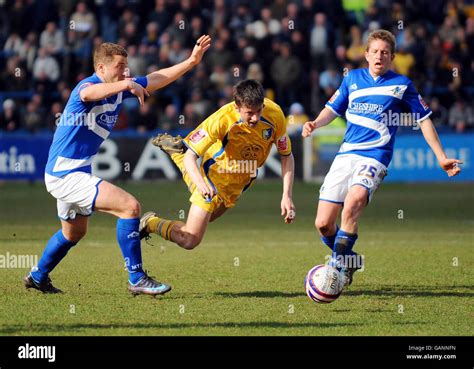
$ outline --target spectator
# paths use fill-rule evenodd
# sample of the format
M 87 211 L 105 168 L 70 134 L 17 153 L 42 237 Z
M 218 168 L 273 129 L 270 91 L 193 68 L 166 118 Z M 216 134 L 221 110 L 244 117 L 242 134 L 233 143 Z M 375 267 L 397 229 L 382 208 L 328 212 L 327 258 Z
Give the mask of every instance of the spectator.
M 264 76 L 261 66 L 259 63 L 251 63 L 248 68 L 247 71 L 246 79 L 253 79 L 258 81 L 263 84 Z
M 20 57 L 14 56 L 7 59 L 5 71 L 0 72 L 0 86 L 2 90 L 9 91 L 23 91 L 28 89 L 27 73 L 25 69 L 21 66 L 21 62 Z
M 354 66 L 359 67 L 365 62 L 365 52 L 366 48 L 362 41 L 361 32 L 359 26 L 353 25 L 350 29 L 350 36 L 351 42 L 349 47 L 347 50 L 347 59 L 352 62 Z
M 200 121 L 204 120 L 210 113 L 212 109 L 212 107 L 211 103 L 208 99 L 204 98 L 203 93 L 204 92 L 199 89 L 194 89 L 191 93 L 191 101 L 190 101 L 193 107 L 194 112 L 196 113 Z
M 466 106 L 465 101 L 462 99 L 458 98 L 455 102 L 453 106 L 449 110 L 449 126 L 453 128 L 457 133 L 464 133 L 467 129 L 471 129 L 474 125 L 474 120 L 473 111 L 471 106 Z
M 44 117 L 43 113 L 40 106 L 34 101 L 28 101 L 25 114 L 23 116 L 23 127 L 31 133 L 36 133 L 39 129 L 43 127 Z
M 184 112 L 184 124 L 180 127 L 187 129 L 193 129 L 198 125 L 201 123 L 200 117 L 196 113 L 194 110 L 193 104 L 191 103 L 187 103 L 186 105 L 185 103 L 183 114 Z
M 20 115 L 17 109 L 14 100 L 8 99 L 3 102 L 3 110 L 0 114 L 0 130 L 10 132 L 14 131 L 20 128 Z
M 85 2 L 81 1 L 77 3 L 76 10 L 72 15 L 69 22 L 68 36 L 67 40 L 69 49 L 76 58 L 79 64 L 79 68 L 73 65 L 73 69 L 84 71 L 90 68 L 90 56 L 92 52 L 92 40 L 97 33 L 97 24 L 96 19 L 93 13 L 89 11 Z
M 410 76 L 410 72 L 412 68 L 415 64 L 415 59 L 413 55 L 409 52 L 405 46 L 399 47 L 392 64 L 394 68 L 394 70 L 398 73 L 406 76 Z
M 163 30 L 167 28 L 172 18 L 170 13 L 167 11 L 166 6 L 166 0 L 156 0 L 155 3 L 155 7 L 152 13 L 149 15 L 148 22 L 155 22 L 159 25 L 159 30 Z
M 48 22 L 45 29 L 41 34 L 40 39 L 40 47 L 46 49 L 50 55 L 57 55 L 63 52 L 64 46 L 64 38 L 63 33 L 59 30 L 54 22 Z
M 128 56 L 128 64 L 131 76 L 142 76 L 146 74 L 146 69 L 147 67 L 145 58 L 140 54 L 138 54 L 136 45 L 130 45 L 127 50 Z
M 179 128 L 178 124 L 179 124 L 178 110 L 177 109 L 175 105 L 171 104 L 168 104 L 165 109 L 164 114 L 161 118 L 160 116 L 159 128 L 165 131 L 171 131 L 172 129 Z
M 44 82 L 49 82 L 53 83 L 57 81 L 60 75 L 60 71 L 59 66 L 56 60 L 48 54 L 48 51 L 44 48 L 39 48 L 38 56 L 34 63 L 33 70 L 33 76 L 37 81 Z
M 169 25 L 166 29 L 166 31 L 169 35 L 172 40 L 179 40 L 183 46 L 185 45 L 189 36 L 188 31 L 189 27 L 186 27 L 186 20 L 182 12 L 177 12 L 174 16 L 173 23 Z
M 215 0 L 214 3 L 214 7 L 211 19 L 212 19 L 212 28 L 216 30 L 219 30 L 223 28 L 228 24 L 228 20 L 229 16 L 228 13 L 227 8 L 225 5 L 225 0 Z
M 51 105 L 51 109 L 48 113 L 46 120 L 46 128 L 50 131 L 54 132 L 58 124 L 63 110 L 63 106 L 60 102 L 56 101 Z
M 291 54 L 291 49 L 289 44 L 286 43 L 281 45 L 281 55 L 275 59 L 271 66 L 271 74 L 276 86 L 276 100 L 281 105 L 284 110 L 290 105 L 292 101 L 296 100 L 296 92 L 298 89 L 298 83 L 301 71 L 301 64 L 299 60 Z
M 328 46 L 328 31 L 326 23 L 326 18 L 325 14 L 321 13 L 317 13 L 314 17 L 314 25 L 311 31 L 310 40 L 310 50 L 313 61 L 317 68 L 324 68 L 326 64 L 327 60 Z
M 9 56 L 14 55 L 18 55 L 22 47 L 23 43 L 23 42 L 20 36 L 16 33 L 12 33 L 7 39 L 3 48 L 4 52 Z
M 245 35 L 245 31 L 247 27 L 253 20 L 253 18 L 248 7 L 247 3 L 238 3 L 236 12 L 233 15 L 229 23 L 229 27 L 232 31 L 236 38 L 241 37 Z
M 441 105 L 439 100 L 437 97 L 433 97 L 430 103 L 430 107 L 432 111 L 430 118 L 437 128 L 446 127 L 448 124 L 448 112 L 446 108 L 442 105 Z
M 319 84 L 320 88 L 324 91 L 325 99 L 329 99 L 339 87 L 342 81 L 342 75 L 338 71 L 335 66 L 336 65 L 330 64 L 327 69 L 320 74 L 319 79 Z
M 182 42 L 177 39 L 173 40 L 171 44 L 171 48 L 169 53 L 168 58 L 169 61 L 172 65 L 177 64 L 183 61 L 188 57 L 189 51 L 183 48 Z
M 289 135 L 295 134 L 301 131 L 302 127 L 306 122 L 310 120 L 307 114 L 305 113 L 303 105 L 297 102 L 291 104 L 287 118 L 287 131 Z
M 246 34 L 251 36 L 258 40 L 262 40 L 267 38 L 267 37 L 276 35 L 281 32 L 281 26 L 279 21 L 273 18 L 270 9 L 266 7 L 261 9 L 260 15 L 261 19 L 247 25 L 246 30 Z
M 151 22 L 147 24 L 146 29 L 146 34 L 143 38 L 141 43 L 147 46 L 159 46 L 160 42 L 159 41 L 159 26 L 157 22 Z
M 217 39 L 214 43 L 213 48 L 208 51 L 206 57 L 206 61 L 209 69 L 213 70 L 216 65 L 220 65 L 227 69 L 232 65 L 233 61 L 233 55 L 231 51 L 225 48 L 225 45 L 222 39 Z
M 20 49 L 19 54 L 18 54 L 22 63 L 26 65 L 28 72 L 32 72 L 35 59 L 37 52 L 36 42 L 37 40 L 35 32 L 30 32 L 27 36 Z
M 209 79 L 215 89 L 220 90 L 226 85 L 231 83 L 231 76 L 228 70 L 224 69 L 225 68 L 221 65 L 216 65 L 213 70 L 209 77 Z
M 148 101 L 145 101 L 143 105 L 139 109 L 138 116 L 138 120 L 136 128 L 137 128 L 138 132 L 144 133 L 147 131 L 151 131 L 157 128 L 157 116 L 156 111 Z

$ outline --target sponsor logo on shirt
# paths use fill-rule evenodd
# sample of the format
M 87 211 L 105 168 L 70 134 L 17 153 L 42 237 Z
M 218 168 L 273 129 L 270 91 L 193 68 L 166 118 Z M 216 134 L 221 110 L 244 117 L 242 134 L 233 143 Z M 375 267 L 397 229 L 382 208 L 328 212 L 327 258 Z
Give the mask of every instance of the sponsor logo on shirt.
M 366 114 L 381 114 L 383 111 L 383 104 L 364 103 L 356 102 L 352 102 L 349 107 L 349 112 L 351 113 Z
M 194 143 L 195 144 L 199 143 L 201 140 L 207 136 L 207 132 L 203 129 L 199 129 L 190 136 L 190 141 Z
M 340 93 L 339 88 L 338 91 L 337 89 L 329 100 L 329 103 L 333 103 L 336 100 Z
M 285 135 L 280 138 L 279 138 L 277 142 L 277 146 L 279 151 L 286 151 L 288 148 L 288 140 L 287 135 Z
M 269 140 L 271 138 L 272 134 L 272 128 L 267 128 L 269 129 L 264 129 L 262 132 L 262 137 L 267 140 Z
M 403 89 L 398 86 L 395 87 L 395 88 L 391 90 L 391 91 L 395 97 L 399 97 L 401 94 L 402 96 L 402 94 L 405 89 Z
M 429 109 L 429 107 L 427 103 L 425 102 L 421 96 L 422 95 L 418 95 L 418 98 L 420 103 L 424 109 L 425 111 Z

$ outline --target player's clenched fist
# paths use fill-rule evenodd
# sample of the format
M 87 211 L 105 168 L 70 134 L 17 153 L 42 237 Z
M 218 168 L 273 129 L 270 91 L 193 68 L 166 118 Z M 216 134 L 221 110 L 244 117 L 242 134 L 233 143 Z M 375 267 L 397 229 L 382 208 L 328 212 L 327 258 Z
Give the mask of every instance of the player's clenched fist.
M 451 177 L 455 176 L 461 172 L 461 167 L 457 164 L 463 164 L 463 162 L 459 160 L 455 159 L 452 159 L 446 158 L 442 160 L 439 163 L 443 170 L 445 170 L 449 177 Z
M 316 128 L 316 122 L 314 121 L 309 121 L 305 123 L 303 127 L 302 134 L 303 137 L 308 137 Z
M 198 183 L 197 182 L 196 186 L 198 190 L 205 199 L 209 201 L 216 195 L 216 193 L 213 187 L 208 185 L 205 181 L 203 181 Z
M 130 78 L 126 78 L 128 79 L 128 90 L 138 98 L 140 105 L 144 105 L 144 102 L 145 96 L 150 96 L 149 92 L 139 84 L 134 81 L 134 80 Z

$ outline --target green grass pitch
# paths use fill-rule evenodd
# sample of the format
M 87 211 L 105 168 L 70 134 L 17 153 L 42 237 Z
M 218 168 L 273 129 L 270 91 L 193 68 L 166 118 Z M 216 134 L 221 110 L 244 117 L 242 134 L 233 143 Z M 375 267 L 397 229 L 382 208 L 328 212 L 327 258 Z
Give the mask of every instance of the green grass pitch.
M 323 262 L 328 250 L 319 240 L 313 225 L 318 185 L 295 183 L 294 194 L 297 215 L 296 224 L 285 225 L 279 215 L 281 184 L 277 182 L 259 182 L 243 196 L 238 206 L 210 225 L 202 244 L 192 251 L 186 251 L 155 236 L 152 241 L 156 246 L 142 245 L 144 265 L 151 274 L 173 286 L 171 293 L 155 299 L 145 296 L 132 297 L 126 290 L 127 276 L 115 237 L 115 218 L 97 213 L 91 219 L 88 236 L 72 250 L 51 276 L 56 285 L 66 292 L 61 295 L 46 295 L 24 288 L 21 281 L 28 269 L 0 268 L 0 335 L 473 335 L 474 257 L 473 249 L 474 201 L 472 184 L 382 185 L 362 218 L 356 250 L 366 256 L 366 271 L 356 273 L 353 285 L 333 304 L 321 305 L 308 300 L 304 292 L 303 279 L 310 268 Z M 0 255 L 41 254 L 47 240 L 59 228 L 54 201 L 42 184 L 0 184 Z M 167 217 L 179 218 L 187 213 L 189 205 L 185 186 L 181 183 L 157 182 L 141 184 L 120 184 L 139 199 L 145 211 L 152 209 Z

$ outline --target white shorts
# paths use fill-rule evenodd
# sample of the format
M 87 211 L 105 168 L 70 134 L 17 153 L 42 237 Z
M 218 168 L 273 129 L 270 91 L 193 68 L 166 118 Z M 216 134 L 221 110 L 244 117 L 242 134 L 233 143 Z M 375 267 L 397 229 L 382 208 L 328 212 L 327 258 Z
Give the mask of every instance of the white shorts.
M 346 154 L 344 155 L 337 155 L 332 164 L 328 172 L 320 189 L 320 200 L 343 204 L 346 196 L 350 188 L 355 185 L 360 185 L 364 187 L 368 190 L 368 195 L 367 202 L 370 202 L 374 193 L 382 182 L 387 173 L 387 168 L 377 160 L 370 158 L 352 154 Z
M 93 212 L 96 198 L 98 194 L 98 187 L 102 179 L 85 172 L 73 172 L 61 178 L 45 174 L 45 182 L 47 190 L 51 195 L 57 199 L 57 205 L 58 217 L 64 220 L 75 219 L 76 215 L 90 216 Z

